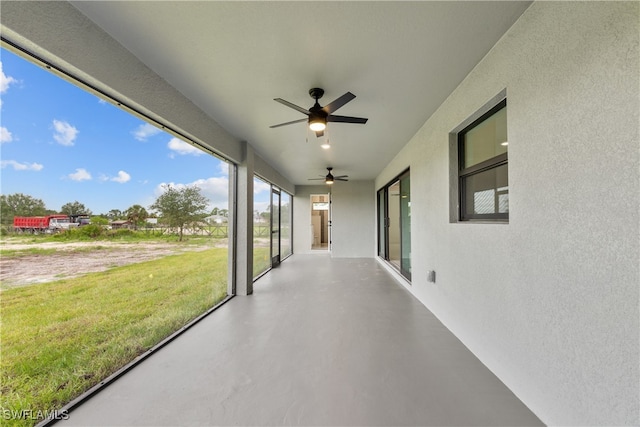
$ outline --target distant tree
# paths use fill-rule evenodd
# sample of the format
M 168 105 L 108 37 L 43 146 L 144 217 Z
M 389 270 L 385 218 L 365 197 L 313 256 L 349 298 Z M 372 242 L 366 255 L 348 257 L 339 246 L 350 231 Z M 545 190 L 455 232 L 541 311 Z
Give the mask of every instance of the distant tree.
M 123 212 L 117 209 L 113 209 L 109 211 L 106 216 L 107 216 L 109 220 L 117 220 L 123 217 Z
M 280 209 L 281 217 L 286 218 L 284 217 L 289 217 L 290 213 L 290 204 L 288 203 L 284 203 L 286 204 L 282 204 Z
M 228 210 L 226 209 L 220 209 L 218 213 L 219 215 L 224 217 L 228 217 Z
M 127 219 L 133 223 L 135 228 L 137 229 L 138 225 L 144 225 L 145 221 L 149 216 L 149 215 L 145 208 L 140 205 L 136 204 L 128 208 L 124 213 Z
M 0 195 L 0 217 L 2 225 L 8 225 L 13 224 L 13 220 L 14 216 L 42 216 L 47 214 L 47 210 L 44 203 L 41 199 L 37 199 L 31 196 L 20 193 L 14 193 L 16 194 L 4 195 Z
M 61 207 L 61 213 L 68 215 L 92 215 L 91 210 L 87 209 L 84 204 L 77 201 L 67 203 Z
M 214 207 L 212 211 L 211 210 L 211 215 L 219 215 L 219 209 L 218 207 Z
M 179 230 L 179 241 L 183 240 L 184 227 L 190 223 L 201 219 L 207 212 L 208 199 L 200 193 L 200 189 L 195 186 L 189 186 L 178 188 L 168 185 L 164 185 L 164 191 L 148 209 L 156 211 L 170 227 L 177 227 Z

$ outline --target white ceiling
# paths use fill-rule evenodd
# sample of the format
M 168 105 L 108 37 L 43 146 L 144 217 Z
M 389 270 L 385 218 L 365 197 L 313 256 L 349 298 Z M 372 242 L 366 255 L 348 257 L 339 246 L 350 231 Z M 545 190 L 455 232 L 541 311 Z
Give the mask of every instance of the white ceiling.
M 262 157 L 295 184 L 309 184 L 308 179 L 324 173 L 327 166 L 333 166 L 336 175 L 347 174 L 355 180 L 374 179 L 530 4 L 526 2 L 415 2 L 307 2 L 127 1 L 81 2 L 73 5 L 237 138 L 248 141 Z M 271 129 L 270 125 L 305 118 L 302 114 L 272 100 L 282 98 L 307 109 L 314 104 L 308 92 L 311 87 L 322 87 L 326 92 L 319 104 L 324 105 L 349 91 L 356 95 L 355 99 L 338 110 L 335 114 L 369 118 L 366 125 L 329 123 L 326 133 L 332 145 L 330 150 L 320 149 L 320 142 L 304 123 Z

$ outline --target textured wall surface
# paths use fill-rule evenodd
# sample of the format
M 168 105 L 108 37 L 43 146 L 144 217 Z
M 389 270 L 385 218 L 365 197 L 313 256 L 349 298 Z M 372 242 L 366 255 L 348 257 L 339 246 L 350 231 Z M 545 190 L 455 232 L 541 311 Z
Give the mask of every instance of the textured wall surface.
M 316 194 L 320 194 L 329 195 L 329 190 L 325 184 L 312 186 L 296 186 L 293 202 L 293 250 L 295 254 L 327 253 L 324 251 L 312 251 L 311 248 L 312 243 L 311 206 L 310 196 Z
M 298 254 L 324 253 L 324 251 L 311 250 L 311 214 L 310 195 L 315 194 L 325 194 L 332 193 L 332 257 L 372 257 L 374 253 L 375 233 L 375 195 L 373 189 L 373 181 L 350 181 L 346 182 L 336 182 L 331 188 L 327 185 L 307 186 L 296 186 L 294 201 L 294 252 Z
M 412 228 L 413 284 L 410 289 L 546 423 L 556 425 L 636 425 L 640 424 L 639 323 L 639 194 L 639 3 L 542 2 L 533 4 L 453 93 L 376 180 L 376 189 L 407 167 L 411 168 L 412 214 L 417 220 Z M 508 106 L 510 224 L 449 223 L 449 181 L 448 133 L 506 87 Z M 426 270 L 437 270 L 437 283 L 426 283 Z
M 255 159 L 254 172 L 264 179 L 290 194 L 295 194 L 295 185 L 292 184 L 270 165 L 263 159 L 259 155 L 255 154 Z
M 371 257 L 373 253 L 375 240 L 375 220 L 376 204 L 373 181 L 351 181 L 347 182 L 336 182 L 332 187 L 332 256 L 356 258 L 363 257 Z

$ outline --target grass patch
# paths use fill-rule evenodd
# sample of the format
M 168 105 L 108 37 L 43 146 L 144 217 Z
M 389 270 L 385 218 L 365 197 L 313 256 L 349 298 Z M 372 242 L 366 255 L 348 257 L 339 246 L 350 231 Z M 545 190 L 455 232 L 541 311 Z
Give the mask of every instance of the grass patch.
M 94 227 L 88 228 L 85 226 L 79 228 L 52 234 L 44 233 L 35 235 L 31 234 L 14 234 L 2 236 L 2 241 L 9 243 L 13 242 L 28 243 L 57 242 L 98 241 L 125 242 L 158 241 L 159 242 L 178 242 L 178 236 L 161 229 L 145 229 L 133 230 L 127 229 L 109 230 L 102 228 L 98 230 Z M 191 235 L 185 235 L 183 242 L 200 243 L 210 241 L 220 240 L 219 237 L 202 234 L 195 234 Z
M 34 255 L 50 255 L 55 254 L 58 250 L 54 248 L 29 248 L 27 249 L 0 249 L 0 256 L 7 258 L 17 258 L 25 256 Z
M 161 259 L 115 268 L 105 272 L 87 274 L 82 277 L 3 291 L 0 306 L 2 318 L 1 399 L 1 411 L 41 411 L 58 409 L 93 386 L 226 297 L 227 293 L 227 248 L 216 248 L 203 251 L 170 256 Z M 33 425 L 33 420 L 3 420 L 3 425 Z
M 80 253 L 94 252 L 98 250 L 109 250 L 113 249 L 106 246 L 98 245 L 96 246 L 74 247 L 62 249 L 58 248 L 37 248 L 15 249 L 8 249 L 0 248 L 0 256 L 6 258 L 18 258 L 28 256 L 66 255 L 76 255 Z
M 270 247 L 260 247 L 254 246 L 253 251 L 253 276 L 254 278 L 270 268 L 271 266 L 270 251 Z

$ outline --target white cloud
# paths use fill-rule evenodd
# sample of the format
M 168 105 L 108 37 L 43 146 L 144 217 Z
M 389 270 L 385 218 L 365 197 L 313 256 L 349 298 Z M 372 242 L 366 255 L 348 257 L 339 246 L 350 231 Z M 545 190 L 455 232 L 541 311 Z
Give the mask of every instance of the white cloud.
M 53 121 L 54 131 L 54 139 L 60 144 L 64 146 L 73 146 L 76 138 L 79 131 L 75 127 L 64 121 L 55 120 Z
M 39 171 L 43 169 L 43 164 L 34 163 L 28 164 L 30 163 L 20 163 L 14 160 L 2 160 L 0 163 L 0 168 L 4 168 L 8 166 L 12 166 L 14 170 L 18 170 L 19 171 L 24 170 L 28 170 Z
M 75 181 L 80 181 L 91 180 L 92 178 L 91 174 L 85 169 L 83 168 L 77 168 L 75 173 L 68 174 L 68 178 Z
M 150 124 L 146 123 L 141 125 L 135 130 L 132 133 L 135 139 L 141 141 L 146 141 L 150 137 L 162 132 L 160 129 Z
M 178 154 L 183 155 L 193 155 L 197 156 L 203 154 L 203 151 L 177 138 L 172 138 L 168 144 L 168 148 Z
M 230 164 L 224 161 L 221 161 L 220 159 L 218 166 L 218 170 L 221 175 L 224 176 L 228 177 L 229 175 Z
M 210 178 L 197 180 L 190 184 L 199 187 L 201 190 L 203 195 L 213 201 L 217 201 L 224 200 L 226 206 L 228 201 L 229 187 L 229 182 L 227 177 L 212 177 Z
M 13 138 L 13 137 L 11 133 L 8 129 L 4 127 L 0 127 L 0 143 L 12 142 Z
M 119 171 L 117 177 L 114 177 L 109 180 L 120 183 L 124 183 L 128 182 L 131 178 L 130 174 L 124 171 Z
M 10 76 L 5 75 L 2 68 L 2 62 L 0 62 L 0 93 L 4 93 L 9 89 L 10 85 L 18 82 L 16 79 Z
M 254 180 L 254 195 L 257 194 L 261 193 L 266 191 L 267 192 L 271 190 L 271 185 L 261 180 Z
M 131 175 L 124 171 L 119 171 L 117 175 L 118 176 L 110 176 L 103 173 L 102 173 L 98 176 L 98 180 L 101 182 L 105 182 L 109 181 L 121 183 L 125 183 L 131 180 Z

